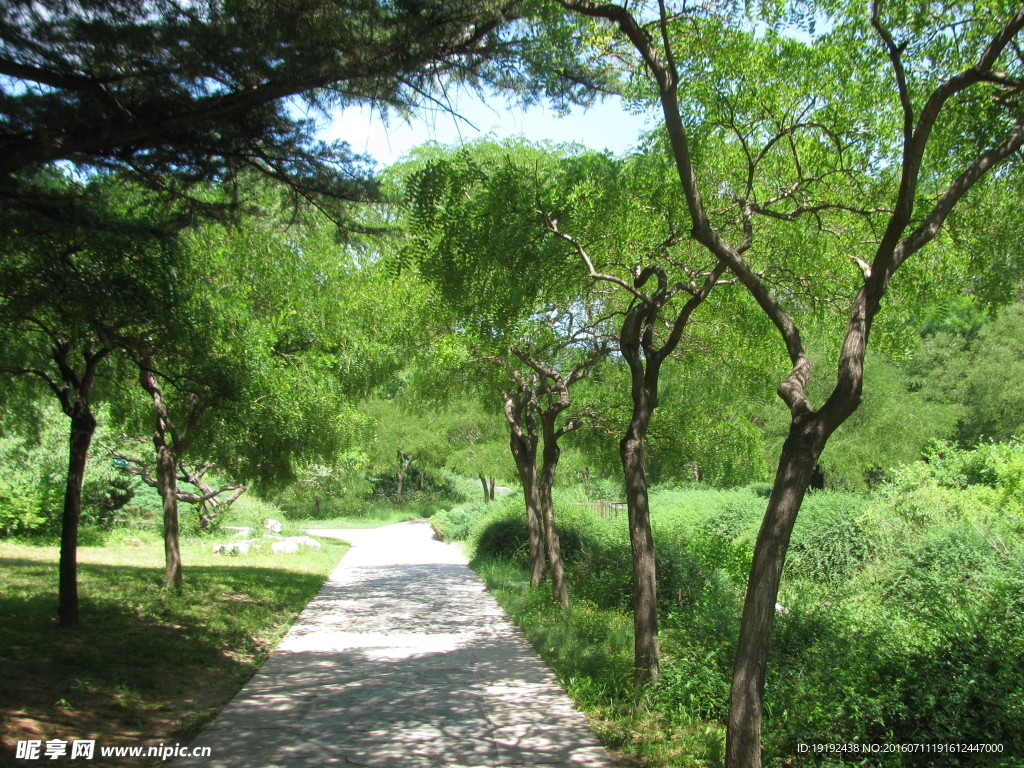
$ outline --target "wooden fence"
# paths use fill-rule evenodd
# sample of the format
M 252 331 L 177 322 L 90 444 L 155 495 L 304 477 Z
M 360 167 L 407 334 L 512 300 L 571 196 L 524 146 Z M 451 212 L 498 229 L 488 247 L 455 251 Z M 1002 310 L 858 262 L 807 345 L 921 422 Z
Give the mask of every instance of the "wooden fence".
M 591 508 L 600 519 L 615 518 L 628 507 L 625 502 L 609 502 L 601 500 L 591 503 L 580 503 L 569 505 Z

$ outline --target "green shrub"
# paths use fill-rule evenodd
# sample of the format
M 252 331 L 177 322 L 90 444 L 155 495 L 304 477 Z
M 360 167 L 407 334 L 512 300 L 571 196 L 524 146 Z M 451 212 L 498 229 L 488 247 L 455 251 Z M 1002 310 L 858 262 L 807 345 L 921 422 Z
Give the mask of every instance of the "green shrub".
M 487 514 L 489 505 L 482 502 L 476 502 L 437 512 L 430 517 L 430 524 L 436 535 L 440 540 L 448 542 L 468 540 L 476 524 Z
M 922 461 L 895 471 L 893 482 L 871 498 L 837 491 L 808 494 L 793 533 L 768 660 L 763 738 L 766 766 L 796 765 L 800 760 L 797 745 L 815 742 L 877 744 L 975 742 L 1003 743 L 1007 753 L 988 757 L 976 754 L 935 761 L 933 754 L 880 755 L 858 764 L 902 768 L 935 765 L 1008 767 L 1019 764 L 1018 745 L 1024 741 L 1024 544 L 1012 514 L 1018 500 L 1007 496 L 1024 478 L 1016 449 L 985 448 L 982 457 L 959 455 L 941 468 Z M 725 718 L 736 639 L 751 553 L 767 500 L 756 489 L 718 490 L 692 485 L 652 488 L 651 503 L 657 561 L 662 653 L 662 679 L 642 697 L 652 721 L 680 729 L 706 727 L 720 730 Z M 528 590 L 525 573 L 527 534 L 522 501 L 489 509 L 476 526 L 477 563 L 500 563 L 505 581 L 523 592 L 521 617 L 542 653 L 555 656 L 572 689 L 587 697 L 609 697 L 634 714 L 637 701 L 627 686 L 631 665 L 628 645 L 614 642 L 615 663 L 601 668 L 602 632 L 628 632 L 631 559 L 626 515 L 599 521 L 586 508 L 570 506 L 581 497 L 567 492 L 556 499 L 556 516 L 563 541 L 572 607 L 560 612 L 544 590 Z M 848 764 L 838 760 L 805 763 L 817 766 Z
M 46 523 L 47 517 L 44 513 L 47 497 L 45 490 L 34 484 L 19 481 L 21 478 L 11 477 L 11 473 L 6 473 L 6 477 L 0 479 L 0 532 L 10 535 L 30 532 L 38 529 Z
M 476 558 L 510 560 L 523 564 L 527 563 L 529 538 L 525 509 L 520 505 L 508 504 L 498 504 L 477 522 L 470 535 L 471 546 Z
M 830 491 L 810 494 L 805 498 L 796 523 L 786 562 L 786 577 L 814 578 L 820 581 L 835 582 L 847 579 L 852 571 L 868 554 L 871 543 L 869 531 L 863 527 L 862 520 L 867 503 L 863 497 L 847 493 Z
M 487 514 L 478 521 L 470 537 L 473 543 L 473 550 L 478 557 L 509 559 L 525 562 L 528 554 L 529 536 L 526 514 L 521 495 L 514 494 L 488 505 Z M 573 507 L 562 497 L 555 500 L 555 518 L 562 556 L 567 565 L 582 558 L 599 546 L 595 540 L 602 523 L 590 512 L 584 508 Z
M 289 520 L 283 509 L 272 503 L 264 500 L 251 493 L 246 493 L 233 503 L 221 520 L 221 525 L 252 528 L 256 532 L 263 531 L 265 522 L 269 519 L 273 519 L 283 523 Z M 286 527 L 294 528 L 296 524 L 292 523 Z M 198 516 L 196 516 L 196 529 L 198 529 Z

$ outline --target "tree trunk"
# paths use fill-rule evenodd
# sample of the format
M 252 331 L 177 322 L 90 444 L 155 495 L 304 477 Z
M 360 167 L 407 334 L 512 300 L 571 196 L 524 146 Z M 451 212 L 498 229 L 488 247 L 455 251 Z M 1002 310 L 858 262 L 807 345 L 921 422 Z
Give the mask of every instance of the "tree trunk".
M 569 601 L 564 566 L 561 555 L 559 536 L 556 527 L 553 506 L 552 489 L 560 451 L 554 429 L 554 423 L 557 413 L 549 415 L 545 413 L 542 417 L 543 444 L 542 465 L 538 486 L 538 497 L 543 518 L 550 570 L 552 581 L 552 597 L 564 607 L 568 607 Z
M 765 671 L 781 576 L 790 539 L 799 509 L 824 443 L 816 424 L 805 425 L 793 423 L 783 448 L 770 500 L 756 542 L 744 605 L 730 698 L 726 765 L 730 768 L 761 768 L 760 741 Z
M 165 581 L 166 585 L 180 591 L 183 586 L 183 576 L 180 549 L 178 503 L 176 490 L 177 458 L 167 444 L 162 430 L 159 425 L 154 437 L 157 454 L 157 468 L 158 490 L 162 499 L 165 556 Z
M 77 548 L 79 524 L 81 512 L 81 497 L 88 452 L 96 426 L 96 420 L 88 406 L 80 400 L 74 407 L 71 422 L 69 442 L 69 458 L 62 517 L 60 558 L 59 565 L 58 620 L 59 626 L 76 626 L 79 622 L 79 608 L 77 574 Z
M 202 531 L 206 532 L 211 529 L 213 522 L 213 515 L 211 512 L 212 506 L 206 501 L 200 501 L 197 506 L 197 512 L 199 516 L 200 527 Z
M 492 500 L 490 499 L 486 477 L 482 474 L 478 475 L 478 477 L 482 485 L 483 491 L 483 496 L 485 504 Z
M 496 480 L 494 475 L 491 475 L 489 479 L 489 501 L 493 502 L 495 499 L 495 486 Z
M 314 518 L 319 519 L 321 511 L 321 499 L 319 496 L 315 496 L 314 503 Z
M 531 587 L 539 587 L 544 578 L 546 558 L 542 519 L 535 465 L 531 457 L 514 453 L 520 478 L 523 486 L 528 528 L 528 553 Z
M 400 448 L 397 453 L 398 464 L 396 474 L 397 489 L 396 492 L 396 504 L 402 505 L 404 500 L 403 497 L 405 473 L 405 458 Z
M 516 393 L 504 393 L 506 418 L 510 428 L 510 447 L 523 488 L 528 528 L 528 555 L 531 587 L 539 587 L 543 580 L 546 558 L 539 500 L 537 489 L 536 459 L 537 441 L 536 419 L 533 410 L 535 404 L 530 393 L 520 391 Z
M 153 400 L 155 419 L 153 442 L 157 455 L 157 487 L 162 499 L 165 558 L 165 584 L 179 591 L 183 588 L 182 562 L 180 552 L 178 504 L 176 481 L 179 461 L 186 451 L 192 439 L 191 435 L 203 410 L 199 397 L 193 393 L 190 398 L 190 411 L 186 426 L 180 431 L 175 429 L 162 391 L 157 381 L 151 356 L 144 352 L 140 365 L 140 384 Z M 168 440 L 169 435 L 173 445 Z
M 645 464 L 645 434 L 653 409 L 637 402 L 634 407 L 634 415 L 627 433 L 620 442 L 620 452 L 624 473 L 632 558 L 632 604 L 634 623 L 634 652 L 635 658 L 634 681 L 639 686 L 654 683 L 660 674 L 660 649 L 658 637 L 658 627 L 654 539 L 651 528 Z

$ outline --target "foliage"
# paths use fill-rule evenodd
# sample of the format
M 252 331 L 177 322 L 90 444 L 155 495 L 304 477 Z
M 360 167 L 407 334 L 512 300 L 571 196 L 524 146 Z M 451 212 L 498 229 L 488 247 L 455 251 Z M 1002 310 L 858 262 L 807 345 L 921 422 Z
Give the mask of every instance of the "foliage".
M 897 365 L 876 354 L 868 353 L 865 365 L 865 389 L 862 403 L 846 422 L 838 428 L 821 457 L 820 463 L 828 487 L 860 490 L 878 484 L 897 466 L 917 459 L 933 440 L 950 438 L 955 434 L 959 408 L 952 404 L 937 402 L 919 390 L 915 391 L 912 379 Z M 784 434 L 781 424 L 772 443 L 780 445 Z M 892 439 L 893 434 L 899 434 L 899 440 Z
M 1017 567 L 1024 553 L 1017 487 L 1022 446 L 1015 442 L 962 450 L 947 443 L 931 448 L 926 459 L 903 467 L 871 496 L 829 491 L 809 493 L 796 526 L 787 562 L 768 670 L 765 729 L 765 764 L 781 766 L 799 758 L 799 743 L 1002 742 L 1004 754 L 951 756 L 948 765 L 1011 766 L 1020 757 L 1013 752 L 1022 737 L 1019 713 L 1024 699 L 1024 623 L 1020 620 L 1024 586 Z M 613 740 L 635 726 L 639 706 L 647 726 L 621 742 L 648 755 L 651 765 L 699 765 L 714 752 L 714 740 L 695 738 L 702 728 L 723 728 L 742 598 L 764 502 L 762 486 L 730 490 L 692 484 L 653 487 L 651 501 L 657 550 L 663 654 L 662 679 L 639 703 L 626 683 L 629 673 L 626 648 L 613 651 L 603 667 L 590 667 L 587 637 L 614 644 L 618 625 L 628 626 L 630 556 L 624 519 L 574 518 L 572 502 L 584 489 L 560 496 L 559 515 L 581 543 L 566 568 L 580 613 L 557 611 L 528 589 L 524 570 L 525 522 L 518 507 L 492 512 L 479 524 L 475 564 L 588 711 L 618 725 L 605 726 Z M 908 768 L 935 764 L 934 755 L 875 754 L 863 765 Z M 655 744 L 685 732 L 686 752 L 655 758 Z
M 341 141 L 328 145 L 316 138 L 318 120 L 299 116 L 292 106 L 299 102 L 313 115 L 356 103 L 399 113 L 422 101 L 431 102 L 442 83 L 494 83 L 524 93 L 524 101 L 543 91 L 560 100 L 588 100 L 590 86 L 604 81 L 602 61 L 577 54 L 578 49 L 537 46 L 524 34 L 531 24 L 510 22 L 521 14 L 517 3 L 430 2 L 411 5 L 382 2 L 308 2 L 297 13 L 295 7 L 254 2 L 214 2 L 190 9 L 169 1 L 113 0 L 84 9 L 55 0 L 17 3 L 1 33 L 5 52 L 0 119 L 1 172 L 18 192 L 9 198 L 30 206 L 38 187 L 18 173 L 63 159 L 83 173 L 126 172 L 167 196 L 188 197 L 198 182 L 232 187 L 239 177 L 255 170 L 279 183 L 288 195 L 311 201 L 340 221 L 348 220 L 351 203 L 379 196 L 368 163 Z M 191 200 L 197 210 L 218 211 L 198 196 Z
M 958 420 L 955 436 L 962 447 L 971 447 L 984 440 L 1005 440 L 1024 432 L 1024 417 L 1019 406 L 1021 395 L 1019 388 L 1023 369 L 1019 352 L 1024 336 L 1024 305 L 1017 303 L 997 308 L 987 317 L 982 306 L 976 301 L 966 301 L 947 307 L 935 306 L 921 324 L 921 339 L 915 355 L 907 364 L 913 387 L 929 400 L 950 405 L 956 409 Z
M 964 385 L 964 413 L 960 428 L 960 440 L 965 445 L 972 445 L 982 440 L 1005 440 L 1024 433 L 1024 351 L 1024 305 L 1019 303 L 1004 307 L 988 322 L 983 325 L 964 363 L 967 367 Z
M 437 512 L 431 516 L 430 523 L 436 538 L 446 542 L 464 541 L 468 539 L 472 531 L 488 507 L 481 501 L 468 504 Z
M 56 404 L 48 400 L 31 402 L 27 406 L 30 423 L 24 423 L 26 412 L 19 419 L 8 411 L 0 413 L 0 463 L 4 468 L 0 482 L 0 526 L 7 535 L 52 536 L 59 532 L 67 463 L 67 419 Z M 99 445 L 112 439 L 106 407 L 99 407 L 98 414 L 100 418 L 99 437 L 90 455 L 91 465 L 86 475 L 82 492 L 82 523 L 108 528 L 124 516 L 124 508 L 139 504 L 135 497 L 139 489 L 114 468 Z

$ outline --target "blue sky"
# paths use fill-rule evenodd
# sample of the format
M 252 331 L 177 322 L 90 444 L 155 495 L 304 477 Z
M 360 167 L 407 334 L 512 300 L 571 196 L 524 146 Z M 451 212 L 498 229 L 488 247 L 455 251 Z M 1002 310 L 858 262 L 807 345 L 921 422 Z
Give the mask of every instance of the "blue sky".
M 432 140 L 445 144 L 455 145 L 490 135 L 498 139 L 521 136 L 533 141 L 549 140 L 560 143 L 577 142 L 594 149 L 608 149 L 616 153 L 626 152 L 636 144 L 641 134 L 653 125 L 652 118 L 630 114 L 619 98 L 609 98 L 586 110 L 578 108 L 565 117 L 559 117 L 554 111 L 541 106 L 529 108 L 509 107 L 501 96 L 484 98 L 466 92 L 453 100 L 453 108 L 466 119 L 461 120 L 442 110 L 418 110 L 408 123 L 395 116 L 386 125 L 378 114 L 365 107 L 350 108 L 342 112 L 321 131 L 322 139 L 347 141 L 354 151 L 371 155 L 382 165 L 389 165 L 416 146 Z

